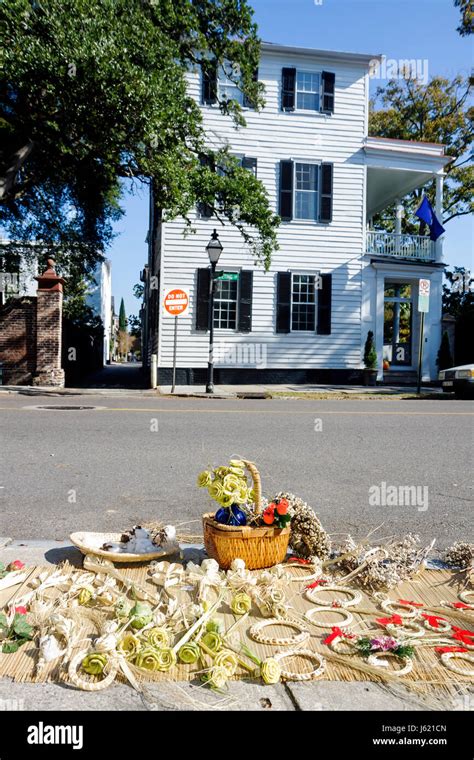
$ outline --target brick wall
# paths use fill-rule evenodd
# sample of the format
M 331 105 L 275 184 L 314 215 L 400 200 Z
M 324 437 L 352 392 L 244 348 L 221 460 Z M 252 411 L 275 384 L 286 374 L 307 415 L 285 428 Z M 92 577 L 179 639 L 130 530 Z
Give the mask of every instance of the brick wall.
M 33 376 L 36 370 L 36 297 L 25 297 L 12 299 L 9 303 L 0 308 L 0 362 L 3 366 L 3 385 L 27 385 L 32 383 Z

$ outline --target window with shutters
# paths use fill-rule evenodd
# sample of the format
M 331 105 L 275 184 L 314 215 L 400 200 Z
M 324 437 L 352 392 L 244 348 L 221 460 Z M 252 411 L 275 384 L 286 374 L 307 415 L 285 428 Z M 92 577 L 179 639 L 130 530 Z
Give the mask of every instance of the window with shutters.
M 239 277 L 237 273 L 228 272 L 224 272 L 215 280 L 214 303 L 214 312 L 213 316 L 214 324 L 214 328 L 233 329 L 237 329 L 237 314 L 238 292 Z
M 297 109 L 319 111 L 320 109 L 320 95 L 321 81 L 320 74 L 316 73 L 301 71 L 297 71 L 296 80 L 296 105 Z
M 314 332 L 316 325 L 316 298 L 315 275 L 305 274 L 292 274 L 291 301 L 291 331 L 309 331 Z
M 239 84 L 239 76 L 232 70 L 232 66 L 229 64 L 223 64 L 218 71 L 218 94 L 219 100 L 236 100 L 240 105 L 244 105 L 244 96 Z
M 295 175 L 294 188 L 295 186 L 294 201 L 294 219 L 311 220 L 315 221 L 318 219 L 319 199 L 319 165 L 295 162 L 294 167 Z

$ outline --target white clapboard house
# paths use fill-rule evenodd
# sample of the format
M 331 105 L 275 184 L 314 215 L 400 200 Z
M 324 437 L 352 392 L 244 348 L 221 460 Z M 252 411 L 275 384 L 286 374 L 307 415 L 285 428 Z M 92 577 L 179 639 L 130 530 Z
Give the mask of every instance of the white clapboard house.
M 215 342 L 215 383 L 361 382 L 364 344 L 369 330 L 373 330 L 379 362 L 379 380 L 398 382 L 413 380 L 418 357 L 420 315 L 417 309 L 419 278 L 430 280 L 430 309 L 425 320 L 423 375 L 425 381 L 436 379 L 436 358 L 441 339 L 442 239 L 433 244 L 427 236 L 403 234 L 400 198 L 436 178 L 436 213 L 441 220 L 443 170 L 449 160 L 442 145 L 368 137 L 369 71 L 377 56 L 306 49 L 263 43 L 257 79 L 265 84 L 266 107 L 259 113 L 244 104 L 247 127 L 236 131 L 229 117 L 221 114 L 216 103 L 216 93 L 242 100 L 242 94 L 219 69 L 216 78 L 197 69 L 188 76 L 191 94 L 201 104 L 207 136 L 211 146 L 230 144 L 232 153 L 266 185 L 274 209 L 282 218 L 278 234 L 280 249 L 274 253 L 268 273 L 255 263 L 238 230 L 206 216 L 206 208 L 195 209 L 195 234 L 184 237 L 182 219 L 160 224 L 154 240 L 149 235 L 149 261 L 141 276 L 145 283 L 144 328 L 144 357 L 149 366 L 151 354 L 157 354 L 159 383 L 169 383 L 173 361 L 173 317 L 162 313 L 163 294 L 171 287 L 188 288 L 191 308 L 178 320 L 177 383 L 205 383 L 208 354 L 208 307 L 210 272 L 206 246 L 215 227 L 224 248 L 217 268 L 220 272 L 214 310 Z M 394 233 L 372 229 L 372 216 L 398 202 Z

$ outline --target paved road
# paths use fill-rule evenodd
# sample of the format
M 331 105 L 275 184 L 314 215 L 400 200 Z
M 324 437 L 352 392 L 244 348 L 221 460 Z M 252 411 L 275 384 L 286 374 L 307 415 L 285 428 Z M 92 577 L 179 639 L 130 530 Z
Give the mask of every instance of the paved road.
M 46 398 L 0 395 L 0 534 L 18 538 L 65 538 L 73 529 L 118 530 L 149 518 L 175 522 L 194 520 L 187 529 L 198 531 L 200 514 L 211 506 L 205 493 L 195 487 L 196 474 L 206 466 L 225 462 L 231 455 L 241 455 L 259 462 L 266 495 L 283 488 L 301 495 L 317 510 L 328 531 L 362 536 L 382 522 L 381 536 L 414 530 L 427 540 L 436 537 L 441 547 L 457 539 L 473 538 L 472 448 L 474 407 L 470 401 L 394 401 L 224 400 L 94 396 L 67 398 Z M 419 486 L 419 501 L 413 506 L 372 505 L 369 499 L 369 489 L 384 482 L 389 486 Z M 69 405 L 97 404 L 101 410 L 41 411 L 31 408 L 36 404 Z

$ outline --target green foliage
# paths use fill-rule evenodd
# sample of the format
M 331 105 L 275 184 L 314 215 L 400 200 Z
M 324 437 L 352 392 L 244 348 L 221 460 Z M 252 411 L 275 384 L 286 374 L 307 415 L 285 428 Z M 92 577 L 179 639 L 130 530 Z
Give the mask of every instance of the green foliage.
M 130 315 L 128 319 L 129 332 L 131 336 L 138 338 L 142 337 L 141 336 L 141 318 L 135 315 Z
M 125 307 L 124 303 L 124 299 L 122 298 L 121 300 L 119 312 L 119 330 L 122 332 L 126 332 L 127 328 L 127 321 Z
M 367 369 L 377 369 L 377 354 L 373 340 L 374 336 L 373 331 L 368 331 L 367 337 L 364 348 L 364 364 Z
M 433 77 L 426 86 L 407 75 L 406 79 L 392 80 L 384 87 L 377 89 L 376 94 L 370 105 L 369 134 L 375 136 L 439 143 L 446 145 L 446 153 L 455 159 L 445 167 L 444 206 L 443 224 L 458 216 L 467 215 L 474 210 L 472 188 L 474 173 L 470 151 L 472 144 L 472 124 L 474 109 L 468 103 L 469 83 L 459 76 L 450 81 L 441 77 Z M 407 233 L 417 234 L 420 222 L 413 215 L 425 193 L 435 207 L 435 182 L 433 181 L 421 189 L 415 190 L 404 199 L 405 215 L 404 226 Z M 394 229 L 395 210 L 391 208 L 386 210 L 373 221 L 390 232 Z
M 167 218 L 183 216 L 190 227 L 188 212 L 215 192 L 222 192 L 223 204 L 218 217 L 236 223 L 256 256 L 267 263 L 276 244 L 277 217 L 271 212 L 263 185 L 249 173 L 233 167 L 218 181 L 199 161 L 206 148 L 200 108 L 187 92 L 186 73 L 205 59 L 231 63 L 235 81 L 258 109 L 264 104 L 262 86 L 252 79 L 259 56 L 259 41 L 252 11 L 245 0 L 62 0 L 11 0 L 0 4 L 2 84 L 0 91 L 0 195 L 0 220 L 12 239 L 27 241 L 40 240 L 77 265 L 92 266 L 112 239 L 112 223 L 121 215 L 120 202 L 125 182 L 152 183 L 157 207 L 167 210 Z M 219 108 L 239 127 L 245 124 L 241 107 L 235 100 L 219 101 Z M 236 206 L 240 207 L 239 223 L 234 216 Z
M 454 0 L 454 6 L 460 8 L 461 16 L 460 24 L 457 28 L 457 30 L 461 36 L 467 36 L 472 34 L 474 29 L 474 8 L 472 0 Z
M 136 283 L 133 287 L 133 292 L 135 297 L 140 300 L 143 298 L 144 292 L 144 285 L 141 283 Z
M 453 366 L 453 360 L 450 347 L 449 337 L 447 331 L 444 331 L 442 337 L 440 347 L 437 356 L 437 362 L 438 370 L 441 370 L 449 368 Z
M 0 613 L 0 628 L 1 638 L 3 642 L 0 649 L 4 653 L 13 653 L 17 651 L 20 646 L 33 638 L 33 627 L 26 621 L 25 616 L 17 613 L 14 616 L 10 626 L 4 613 Z
M 401 658 L 404 659 L 410 658 L 414 656 L 415 650 L 414 646 L 406 644 L 401 644 L 393 650 L 396 655 Z

